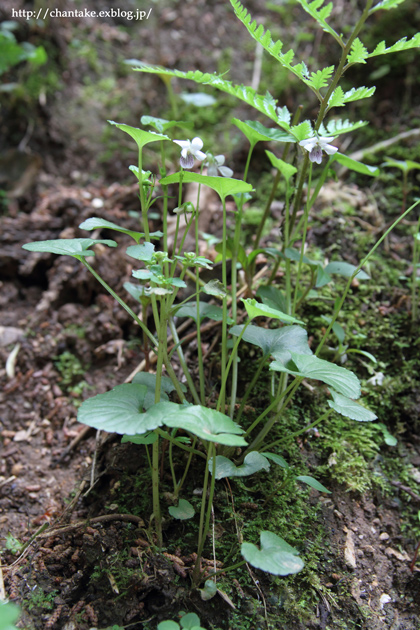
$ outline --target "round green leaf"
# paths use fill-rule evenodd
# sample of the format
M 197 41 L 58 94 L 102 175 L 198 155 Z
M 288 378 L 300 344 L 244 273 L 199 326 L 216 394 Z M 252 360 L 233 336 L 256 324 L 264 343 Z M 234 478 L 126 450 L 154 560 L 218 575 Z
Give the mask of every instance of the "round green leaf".
M 77 238 L 78 239 L 61 239 L 40 241 L 28 243 L 22 246 L 25 250 L 34 252 L 49 253 L 60 255 L 69 255 L 80 260 L 86 257 L 95 255 L 95 252 L 89 249 L 93 245 L 99 243 L 104 244 L 110 247 L 117 247 L 117 242 L 110 240 L 101 240 Z
M 214 597 L 217 593 L 217 588 L 216 584 L 213 580 L 209 579 L 205 582 L 204 588 L 200 590 L 201 599 L 204 601 L 208 601 Z
M 341 275 L 345 277 L 351 277 L 355 271 L 356 271 L 357 267 L 349 263 L 343 262 L 331 262 L 325 267 L 324 271 L 330 274 L 336 274 Z M 367 280 L 371 278 L 367 273 L 362 270 L 360 270 L 355 277 L 360 280 Z
M 330 407 L 340 414 L 351 419 L 362 422 L 370 422 L 376 419 L 377 417 L 374 413 L 349 398 L 331 390 L 334 401 L 327 401 Z
M 146 242 L 140 245 L 129 246 L 126 251 L 127 255 L 137 260 L 147 262 L 151 262 L 154 254 L 155 248 L 154 243 Z
M 93 397 L 82 403 L 78 413 L 78 421 L 98 429 L 120 434 L 135 435 L 145 433 L 163 425 L 165 420 L 165 413 L 169 404 L 170 408 L 173 403 L 162 402 L 152 406 L 146 413 L 142 413 L 148 389 L 145 385 L 134 384 L 130 383 L 116 386 L 113 390 Z
M 245 560 L 254 567 L 275 575 L 281 575 L 283 576 L 299 572 L 304 566 L 303 562 L 298 556 L 298 552 L 278 536 L 270 532 L 261 532 L 260 538 L 261 544 L 261 550 L 251 543 L 243 543 L 241 547 L 241 553 Z
M 245 342 L 253 344 L 261 348 L 265 356 L 271 355 L 284 363 L 290 359 L 290 351 L 295 351 L 301 354 L 312 354 L 308 344 L 307 332 L 299 326 L 287 326 L 276 329 L 267 329 L 257 326 L 249 325 L 246 329 L 242 338 Z M 233 336 L 239 336 L 244 328 L 244 325 L 238 325 L 231 328 L 229 331 Z
M 180 622 L 181 628 L 185 629 L 186 630 L 192 630 L 192 629 L 200 626 L 200 620 L 197 614 L 193 613 L 187 613 L 181 617 Z
M 222 413 L 199 405 L 189 406 L 172 403 L 159 403 L 172 406 L 167 408 L 164 422 L 168 427 L 183 429 L 204 440 L 218 443 L 230 446 L 246 446 L 247 443 L 241 435 L 244 432 L 239 425 L 233 422 L 229 417 Z
M 15 605 L 11 603 L 0 601 L 0 630 L 17 630 L 15 624 L 19 616 L 19 608 Z
M 270 369 L 277 371 L 284 372 L 297 376 L 319 380 L 329 385 L 341 394 L 349 398 L 356 399 L 360 397 L 361 390 L 358 378 L 350 371 L 325 360 L 320 359 L 314 355 L 304 355 L 291 352 L 292 361 L 284 364 L 280 361 L 275 361 L 270 364 Z
M 143 435 L 138 435 L 130 436 L 124 435 L 121 440 L 121 443 L 125 443 L 130 442 L 139 445 L 150 445 L 154 443 L 158 439 L 158 435 L 154 432 L 150 432 Z
M 169 510 L 170 515 L 179 520 L 186 520 L 192 518 L 195 514 L 194 508 L 188 501 L 184 499 L 180 499 L 178 505 L 179 506 L 170 506 L 168 510 Z
M 180 628 L 179 624 L 175 622 L 170 620 L 165 620 L 167 621 L 160 622 L 157 627 L 157 630 L 180 630 Z
M 246 456 L 242 465 L 237 466 L 229 459 L 223 456 L 216 456 L 216 468 L 215 479 L 219 480 L 228 477 L 242 477 L 251 475 L 261 470 L 269 471 L 270 465 L 266 458 L 257 451 L 253 451 Z M 211 458 L 208 465 L 209 470 L 212 474 L 213 462 Z

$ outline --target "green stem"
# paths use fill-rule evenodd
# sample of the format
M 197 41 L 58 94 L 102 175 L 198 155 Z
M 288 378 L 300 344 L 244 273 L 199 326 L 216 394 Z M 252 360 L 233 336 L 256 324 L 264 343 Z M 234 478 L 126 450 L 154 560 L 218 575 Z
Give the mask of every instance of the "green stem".
M 294 294 L 292 310 L 292 315 L 294 315 L 296 310 L 297 299 L 301 276 L 302 272 L 304 252 L 305 248 L 306 240 L 307 228 L 309 216 L 310 199 L 310 195 L 312 172 L 312 161 L 309 167 L 309 176 L 308 183 L 307 200 L 305 208 L 303 230 L 302 239 L 299 262 Z
M 206 463 L 206 468 L 203 489 L 203 494 L 200 517 L 199 532 L 199 538 L 197 552 L 197 558 L 193 574 L 193 583 L 199 583 L 201 559 L 207 534 L 210 526 L 211 511 L 213 503 L 215 484 L 216 462 L 216 451 L 214 443 L 210 442 L 208 449 L 208 455 Z M 207 503 L 207 514 L 206 511 L 206 499 L 209 474 L 209 463 L 212 459 L 212 471 L 209 496 Z
M 195 436 L 194 440 L 184 471 L 183 475 L 175 490 L 175 498 L 177 498 L 181 489 L 182 489 L 184 483 L 188 473 L 191 463 L 194 452 L 195 447 L 197 440 Z
M 308 431 L 316 426 L 326 419 L 333 411 L 333 409 L 330 409 L 321 416 L 316 420 L 307 426 L 302 429 L 292 433 L 288 433 L 286 437 L 277 440 L 263 447 L 265 452 L 279 445 L 289 441 L 293 438 L 298 436 Z
M 249 320 L 244 326 L 239 336 L 238 336 L 233 348 L 228 362 L 226 368 L 224 376 L 221 383 L 221 387 L 218 400 L 217 407 L 216 407 L 219 411 L 221 408 L 221 401 L 224 399 L 226 388 L 227 379 L 232 362 L 236 359 L 237 351 L 240 342 L 243 336 L 246 329 L 251 322 L 251 320 Z
M 236 415 L 235 422 L 239 423 L 247 401 L 251 392 L 253 392 L 255 385 L 259 378 L 263 368 L 267 361 L 268 355 L 264 355 L 261 359 L 258 367 L 251 382 L 248 386 L 246 390 L 242 399 L 241 404 L 238 411 Z
M 223 313 L 222 336 L 221 359 L 221 382 L 224 383 L 226 378 L 227 343 L 227 295 L 223 299 Z M 227 291 L 227 225 L 227 215 L 225 197 L 222 198 L 223 214 L 222 257 L 222 281 L 224 289 Z M 219 396 L 217 410 L 225 412 L 225 389 L 223 389 L 223 395 Z
M 178 336 L 177 331 L 172 318 L 169 318 L 169 325 L 172 335 L 173 339 L 176 344 L 176 349 L 181 366 L 184 374 L 187 380 L 188 385 L 192 396 L 197 405 L 201 405 L 200 399 L 198 395 L 195 387 L 183 353 L 182 347 Z
M 418 313 L 418 302 L 417 298 L 418 284 L 417 275 L 419 260 L 420 218 L 419 219 L 414 237 L 413 252 L 413 269 L 411 283 L 412 284 L 411 289 L 412 313 L 412 323 L 415 323 L 417 321 Z

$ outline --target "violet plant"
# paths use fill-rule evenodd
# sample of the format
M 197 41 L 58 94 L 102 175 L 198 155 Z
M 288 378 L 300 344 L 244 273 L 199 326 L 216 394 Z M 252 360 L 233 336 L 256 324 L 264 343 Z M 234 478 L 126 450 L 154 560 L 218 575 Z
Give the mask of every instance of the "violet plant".
M 204 470 L 196 565 L 192 578 L 197 586 L 203 579 L 200 561 L 209 529 L 216 481 L 268 471 L 273 464 L 283 468 L 289 483 L 300 482 L 323 492 L 329 491 L 313 477 L 295 475 L 279 452 L 286 441 L 318 424 L 334 411 L 355 421 L 373 421 L 377 416 L 357 402 L 361 394 L 359 379 L 350 370 L 319 357 L 355 278 L 363 282 L 370 277 L 361 269 L 392 228 L 417 204 L 413 205 L 397 219 L 357 267 L 338 260 L 325 265 L 306 256 L 306 238 L 310 211 L 333 165 L 338 163 L 364 175 L 375 176 L 380 170 L 354 160 L 339 151 L 340 136 L 364 127 L 366 123 L 331 116 L 331 110 L 373 96 L 375 87 L 355 87 L 345 92 L 339 84 L 349 67 L 365 63 L 369 58 L 420 46 L 420 32 L 408 41 L 405 37 L 389 47 L 383 41 L 370 53 L 358 37 L 369 17 L 377 11 L 396 9 L 402 0 L 367 1 L 347 38 L 335 31 L 328 20 L 334 6 L 318 1 L 297 0 L 334 41 L 340 53 L 338 65 L 310 71 L 304 61 L 293 63 L 295 51 L 282 52 L 283 42 L 272 40 L 270 32 L 255 24 L 241 2 L 230 0 L 236 15 L 256 41 L 316 95 L 319 105 L 317 120 L 299 122 L 298 115 L 279 105 L 271 94 L 260 95 L 250 87 L 235 85 L 223 77 L 197 71 L 185 72 L 137 63 L 137 71 L 190 80 L 215 87 L 245 102 L 276 125 L 268 128 L 258 121 L 232 120 L 250 143 L 243 180 L 236 179 L 222 156 L 206 151 L 200 138 L 173 140 L 166 134 L 180 123 L 149 116 L 142 118 L 142 125 L 153 127 L 153 131 L 110 122 L 133 139 L 138 149 L 138 164 L 129 168 L 138 180 L 142 223 L 140 231 L 134 231 L 93 216 L 78 227 L 83 230 L 113 230 L 129 235 L 135 242 L 126 252 L 134 262 L 133 276 L 140 284 L 126 283 L 125 288 L 139 303 L 140 315 L 99 276 L 91 261 L 96 243 L 116 248 L 116 241 L 84 238 L 30 243 L 23 247 L 30 251 L 69 255 L 79 260 L 132 317 L 144 334 L 144 344 L 156 357 L 156 373 L 139 372 L 131 381 L 87 400 L 80 406 L 78 421 L 99 429 L 124 435 L 124 439 L 145 447 L 151 470 L 155 538 L 158 548 L 163 544 L 159 470 L 162 440 L 169 442 L 168 457 L 173 483 L 174 505 L 168 509 L 173 518 L 186 519 L 195 517 L 193 505 L 181 495 L 193 458 L 203 459 Z M 247 181 L 253 150 L 258 142 L 281 143 L 281 157 L 268 150 L 267 156 L 276 173 L 267 203 L 250 252 L 241 241 L 244 205 L 253 188 Z M 200 277 L 200 268 L 212 269 L 213 262 L 199 255 L 198 215 L 200 211 L 200 190 L 205 185 L 215 190 L 223 210 L 223 236 L 217 248 L 222 260 L 222 279 L 204 283 Z M 278 438 L 272 431 L 305 378 L 323 382 L 330 392 L 329 409 L 300 431 Z M 280 576 L 298 572 L 305 566 L 297 551 L 274 532 L 262 531 L 259 549 L 252 541 L 241 544 L 242 562 L 222 570 L 234 569 L 246 562 L 257 568 Z M 344 291 L 337 299 L 325 333 L 314 354 L 309 346 L 307 333 L 299 313 L 307 296 L 333 281 L 335 273 L 348 278 Z M 220 381 L 215 409 L 206 388 L 199 329 L 205 317 L 221 322 Z M 241 426 L 245 404 L 268 361 L 273 376 L 270 386 L 271 403 L 246 427 Z M 238 349 L 242 340 L 260 347 L 262 354 L 253 379 L 238 406 L 237 401 Z M 281 241 L 276 248 L 261 246 L 261 238 L 281 179 L 286 187 L 284 211 L 281 223 Z M 175 318 L 190 317 L 197 325 L 198 382 L 194 381 L 184 356 Z M 171 256 L 168 246 L 169 187 L 178 186 L 175 237 Z M 152 143 L 160 145 L 159 176 L 143 170 L 143 148 Z M 162 210 L 162 232 L 150 232 L 149 213 L 159 187 Z M 273 260 L 269 275 L 260 283 L 255 280 L 255 261 L 260 252 Z M 166 174 L 167 152 L 170 143 L 178 145 L 180 170 Z M 174 462 L 174 448 L 188 452 L 187 464 L 178 479 Z M 183 185 L 193 183 L 198 186 L 197 204 L 183 203 Z M 232 195 L 236 204 L 233 231 L 230 235 L 225 200 Z M 195 295 L 177 302 L 187 276 L 194 278 Z M 245 270 L 248 297 L 239 299 L 238 266 Z M 281 324 L 276 328 L 263 328 L 252 324 L 260 316 Z M 194 235 L 195 251 L 185 251 L 184 243 L 189 229 Z M 283 267 L 284 286 L 275 286 L 278 268 Z M 295 144 L 300 158 L 291 164 L 290 149 Z M 220 303 L 209 304 L 199 299 L 204 292 Z M 147 310 L 153 313 L 154 330 L 147 328 Z M 175 343 L 176 361 L 168 343 L 169 330 Z M 239 323 L 239 308 L 245 313 L 245 323 Z M 177 369 L 185 374 L 181 383 L 177 376 Z M 186 229 L 181 229 L 181 216 L 185 217 Z M 200 173 L 191 169 L 200 164 Z

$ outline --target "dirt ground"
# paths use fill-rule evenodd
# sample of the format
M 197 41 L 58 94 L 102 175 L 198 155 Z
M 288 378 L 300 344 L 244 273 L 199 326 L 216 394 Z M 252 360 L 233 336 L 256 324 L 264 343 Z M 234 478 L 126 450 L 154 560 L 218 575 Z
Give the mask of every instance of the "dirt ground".
M 308 502 L 318 506 L 320 526 L 325 533 L 318 568 L 320 581 L 313 586 L 316 601 L 302 621 L 293 611 L 281 624 L 275 620 L 293 598 L 293 584 L 285 594 L 271 578 L 248 568 L 250 579 L 246 586 L 234 576 L 229 598 L 222 591 L 208 603 L 190 588 L 190 570 L 194 564 L 193 546 L 171 546 L 183 533 L 169 522 L 165 528 L 165 553 L 158 554 L 148 534 L 148 515 L 138 513 L 138 478 L 150 489 L 145 463 L 134 445 L 120 444 L 116 436 L 97 435 L 77 422 L 77 407 L 85 397 L 106 391 L 129 378 L 144 357 L 136 328 L 127 315 L 75 259 L 22 252 L 21 246 L 28 241 L 87 236 L 76 227 L 85 219 L 97 215 L 136 230 L 138 221 L 129 214 L 138 204 L 135 185 L 117 183 L 127 167 L 127 154 L 118 147 L 98 165 L 104 119 L 113 117 L 104 105 L 83 110 L 77 95 L 88 60 L 76 56 L 58 66 L 64 80 L 61 89 L 32 113 L 30 126 L 23 116 L 11 124 L 12 110 L 4 109 L 0 125 L 3 137 L 1 174 L 14 162 L 19 140 L 29 130 L 27 161 L 5 184 L 10 193 L 7 207 L 0 219 L 0 445 L 0 537 L 5 595 L 25 607 L 19 625 L 30 630 L 83 630 L 123 626 L 134 630 L 153 629 L 161 619 L 176 619 L 180 609 L 198 613 L 205 628 L 304 630 L 310 629 L 420 630 L 420 569 L 412 564 L 418 540 L 404 529 L 401 514 L 410 505 L 414 513 L 420 509 L 420 495 L 404 480 L 393 478 L 393 492 L 352 493 L 338 483 L 327 498 L 312 490 Z M 51 41 L 64 59 L 78 28 L 87 32 L 93 45 L 101 40 L 103 65 L 115 63 L 109 51 L 130 58 L 148 54 L 148 61 L 182 69 L 216 70 L 221 53 L 236 38 L 246 38 L 240 25 L 223 2 L 156 3 L 151 23 L 141 25 L 141 44 L 126 37 L 117 20 L 51 21 Z M 153 113 L 165 97 L 164 84 L 155 77 L 146 77 L 140 91 L 137 76 L 118 76 L 114 90 L 128 92 L 133 125 L 143 112 Z M 412 390 L 410 411 L 400 411 L 411 416 L 399 438 L 399 453 L 420 479 L 420 440 L 415 433 L 419 415 L 418 392 Z M 96 255 L 97 270 L 117 293 L 131 276 L 131 266 L 122 246 L 110 261 L 104 250 Z M 246 44 L 232 48 L 232 80 L 248 82 L 255 48 Z M 382 99 L 384 127 L 396 113 L 391 97 Z M 5 1 L 1 9 L 2 19 L 10 19 L 12 8 L 24 8 L 24 3 Z M 302 445 L 302 459 L 314 465 L 316 457 L 309 441 Z M 224 490 L 218 490 L 215 519 L 223 517 Z M 127 485 L 125 511 L 115 500 L 122 483 Z M 384 299 L 389 315 L 398 308 L 391 291 Z M 327 242 L 329 223 L 309 237 Z M 253 518 L 248 506 L 235 506 L 244 519 Z M 391 241 L 391 255 L 402 256 L 398 241 Z M 259 17 L 258 2 L 248 7 Z M 202 340 L 210 347 L 213 332 Z M 124 235 L 115 240 L 124 245 Z

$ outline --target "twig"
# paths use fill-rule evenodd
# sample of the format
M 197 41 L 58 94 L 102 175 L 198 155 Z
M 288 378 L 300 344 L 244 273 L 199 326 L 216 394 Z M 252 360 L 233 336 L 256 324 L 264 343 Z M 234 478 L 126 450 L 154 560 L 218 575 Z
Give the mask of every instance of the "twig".
M 129 514 L 108 514 L 81 521 L 64 526 L 52 529 L 37 536 L 40 538 L 48 538 L 70 532 L 81 527 L 86 527 L 97 524 L 115 521 L 131 522 L 136 524 L 140 527 L 144 527 L 145 525 L 143 520 L 137 516 Z
M 400 482 L 396 481 L 390 481 L 391 485 L 392 485 L 404 491 L 417 501 L 420 502 L 420 496 L 409 487 L 404 485 Z
M 58 459 L 58 463 L 61 463 L 64 458 L 82 441 L 93 428 L 89 426 L 85 426 L 80 430 L 76 436 L 64 450 Z

